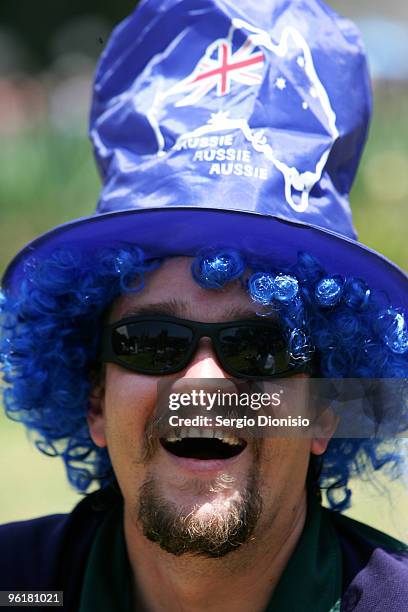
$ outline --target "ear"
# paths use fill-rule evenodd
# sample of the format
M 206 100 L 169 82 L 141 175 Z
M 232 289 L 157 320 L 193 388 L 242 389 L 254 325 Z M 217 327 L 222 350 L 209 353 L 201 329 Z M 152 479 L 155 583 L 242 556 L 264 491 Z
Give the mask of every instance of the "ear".
M 87 421 L 91 437 L 95 445 L 101 448 L 107 447 L 105 432 L 105 391 L 103 383 L 93 383 L 91 389 L 88 406 Z
M 311 441 L 311 450 L 312 454 L 319 455 L 323 454 L 326 450 L 329 443 L 336 429 L 339 422 L 339 417 L 329 408 L 322 411 L 313 426 L 313 437 Z

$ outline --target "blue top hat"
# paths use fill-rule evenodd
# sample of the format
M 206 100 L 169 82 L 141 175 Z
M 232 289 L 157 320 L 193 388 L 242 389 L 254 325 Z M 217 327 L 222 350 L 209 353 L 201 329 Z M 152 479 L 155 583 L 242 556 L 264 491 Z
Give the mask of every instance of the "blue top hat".
M 366 136 L 371 107 L 369 78 L 361 41 L 355 26 L 317 0 L 264 0 L 259 3 L 248 0 L 143 0 L 136 11 L 115 29 L 97 70 L 91 114 L 90 132 L 104 185 L 95 215 L 59 226 L 30 243 L 11 262 L 3 280 L 5 287 L 17 293 L 28 258 L 46 258 L 55 248 L 72 245 L 92 255 L 98 247 L 137 244 L 150 257 L 196 254 L 199 249 L 207 245 L 237 248 L 251 257 L 287 264 L 294 260 L 299 250 L 306 250 L 323 261 L 327 272 L 363 277 L 372 287 L 385 291 L 392 304 L 408 308 L 408 278 L 400 269 L 379 254 L 357 242 L 348 197 Z

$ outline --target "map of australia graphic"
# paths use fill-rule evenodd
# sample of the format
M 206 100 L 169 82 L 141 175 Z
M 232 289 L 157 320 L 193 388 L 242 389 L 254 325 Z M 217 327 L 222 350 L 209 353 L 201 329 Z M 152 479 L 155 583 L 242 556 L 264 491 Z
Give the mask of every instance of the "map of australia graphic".
M 210 135 L 221 137 L 229 132 L 242 134 L 250 151 L 264 158 L 267 166 L 273 166 L 284 178 L 284 194 L 287 204 L 298 213 L 308 209 L 310 191 L 319 181 L 333 145 L 338 136 L 336 118 L 328 94 L 317 73 L 309 45 L 301 33 L 292 26 L 285 27 L 277 43 L 273 42 L 267 31 L 256 28 L 241 19 L 233 19 L 226 38 L 218 38 L 209 44 L 190 72 L 166 89 L 160 87 L 159 62 L 153 61 L 145 70 L 143 75 L 150 87 L 151 98 L 147 115 L 157 146 L 156 155 L 172 154 L 186 147 L 184 143 Z M 180 37 L 165 52 L 170 57 L 181 50 L 184 38 Z M 261 168 L 251 171 L 254 178 L 265 179 L 266 175 Z M 307 133 L 308 148 L 302 149 L 302 136 Z M 160 70 L 163 75 L 163 57 L 161 53 Z M 194 161 L 201 162 L 200 155 L 195 154 Z M 245 154 L 228 152 L 229 156 Z M 311 146 L 311 134 L 316 135 Z

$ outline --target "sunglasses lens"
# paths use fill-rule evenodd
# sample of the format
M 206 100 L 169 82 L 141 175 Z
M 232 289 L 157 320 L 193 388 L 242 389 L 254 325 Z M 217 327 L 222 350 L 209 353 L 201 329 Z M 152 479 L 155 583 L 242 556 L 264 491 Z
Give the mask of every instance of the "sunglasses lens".
M 187 325 L 166 320 L 131 320 L 118 324 L 111 332 L 111 349 L 107 349 L 114 354 L 114 362 L 134 371 L 149 374 L 163 374 L 180 371 L 186 366 L 192 354 L 195 340 L 193 323 Z M 238 377 L 261 377 L 278 376 L 293 370 L 286 340 L 283 331 L 279 326 L 242 324 L 223 327 L 216 323 L 217 331 L 214 338 L 219 359 L 227 372 Z M 198 329 L 199 333 L 206 335 L 206 330 Z M 212 335 L 211 326 L 207 333 Z
M 115 354 L 120 361 L 124 365 L 141 372 L 147 371 L 161 373 L 174 369 L 184 362 L 192 345 L 193 333 L 189 328 L 168 322 L 141 322 L 122 324 L 112 332 L 112 347 Z
M 290 369 L 289 357 L 287 349 L 287 343 L 280 328 L 252 326 L 238 326 L 224 329 L 219 333 L 219 341 L 224 366 L 242 375 L 266 377 L 284 372 Z

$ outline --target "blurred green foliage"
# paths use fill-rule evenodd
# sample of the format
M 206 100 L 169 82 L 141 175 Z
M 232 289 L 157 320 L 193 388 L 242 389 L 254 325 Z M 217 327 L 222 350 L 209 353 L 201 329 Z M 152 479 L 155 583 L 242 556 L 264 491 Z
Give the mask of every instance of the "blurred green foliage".
M 1 216 L 0 237 L 1 250 L 0 265 L 2 270 L 13 255 L 27 242 L 52 227 L 80 216 L 91 214 L 95 206 L 100 183 L 95 167 L 85 125 L 76 125 L 64 130 L 53 127 L 47 122 L 12 136 L 2 136 L 0 151 L 0 211 Z M 374 117 L 367 145 L 355 185 L 351 196 L 355 222 L 361 241 L 384 254 L 405 269 L 408 265 L 408 248 L 406 239 L 408 214 L 408 89 L 378 86 L 375 93 Z
M 80 216 L 88 215 L 94 208 L 98 193 L 99 181 L 91 153 L 91 147 L 84 135 L 86 131 L 84 126 L 83 134 L 76 128 L 72 133 L 60 131 L 48 125 L 44 125 L 15 136 L 4 138 L 0 150 L 0 187 L 1 221 L 0 233 L 1 255 L 0 264 L 3 270 L 8 260 L 28 241 L 54 226 Z
M 32 2 L 32 0 L 1 0 L 0 5 L 0 24 L 18 33 L 26 48 L 30 67 L 35 70 L 49 64 L 54 58 L 54 51 L 52 43 L 56 32 L 68 23 L 89 16 L 99 17 L 112 27 L 132 12 L 137 5 L 137 0 L 118 0 L 114 3 L 110 0 L 58 0 L 41 0 L 41 2 Z M 88 48 L 94 50 L 93 54 L 95 58 L 99 56 L 102 42 L 96 38 L 88 43 Z
M 377 84 L 374 94 L 374 114 L 367 145 L 351 196 L 355 227 L 357 228 L 360 240 L 370 247 L 382 253 L 406 271 L 408 267 L 408 244 L 406 239 L 408 223 L 408 91 L 407 84 Z

